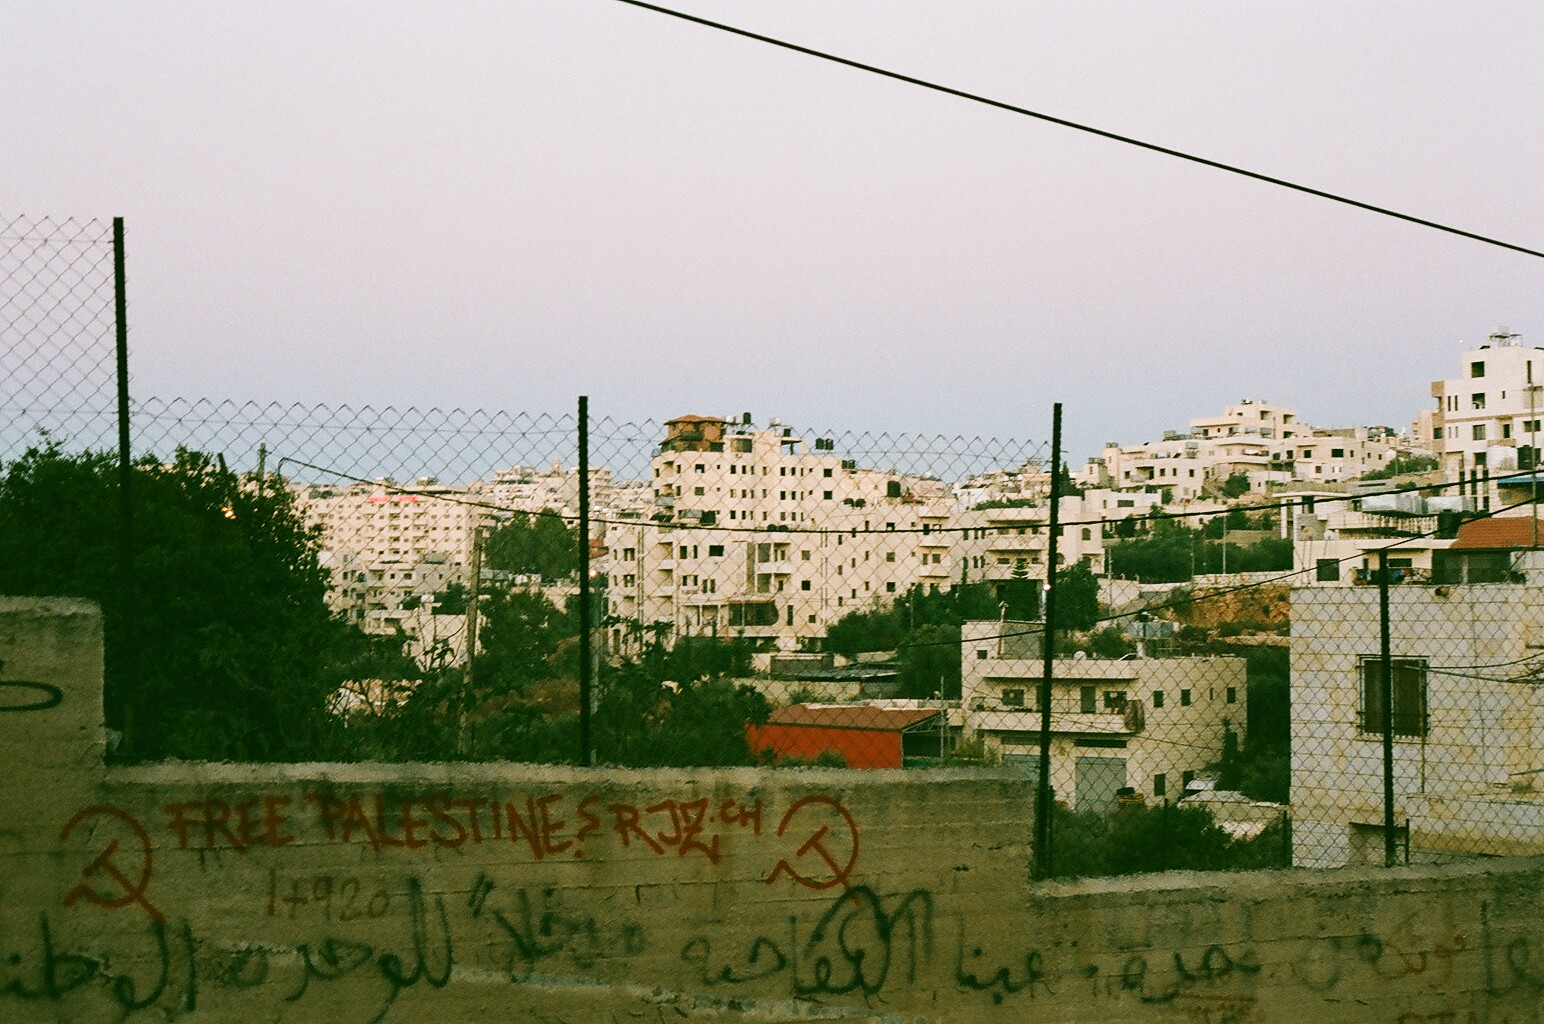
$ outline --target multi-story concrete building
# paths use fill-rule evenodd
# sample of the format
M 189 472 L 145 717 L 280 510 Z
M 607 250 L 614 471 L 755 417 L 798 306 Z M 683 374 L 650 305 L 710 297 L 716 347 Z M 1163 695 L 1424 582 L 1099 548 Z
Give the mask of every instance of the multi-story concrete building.
M 1133 796 L 1149 801 L 1178 800 L 1189 782 L 1222 756 L 1229 732 L 1242 743 L 1246 725 L 1246 682 L 1244 660 L 1230 657 L 1197 658 L 1059 658 L 1054 661 L 1051 702 L 1051 783 L 1057 798 L 1077 809 L 1112 810 L 1118 791 L 1129 787 Z M 969 621 L 962 628 L 962 705 L 958 714 L 962 740 L 981 739 L 986 750 L 1032 775 L 1039 774 L 1040 714 L 1037 698 L 1043 671 L 1039 622 Z
M 962 580 L 1045 578 L 1045 506 L 958 511 L 953 488 L 940 480 L 866 468 L 840 456 L 825 438 L 810 442 L 775 422 L 760 430 L 744 422 L 700 417 L 672 419 L 651 467 L 658 510 L 651 516 L 620 516 L 606 527 L 607 598 L 615 643 L 660 624 L 668 635 L 738 636 L 771 641 L 785 651 L 815 644 L 835 621 L 854 611 L 883 606 L 916 587 L 943 590 Z M 1081 526 L 1063 532 L 1062 563 L 1085 559 L 1099 572 L 1103 552 L 1099 529 Z M 1080 498 L 1063 499 L 1063 519 L 1087 519 Z
M 1437 580 L 1414 580 L 1390 587 L 1389 612 L 1392 677 L 1393 791 L 1397 849 L 1418 861 L 1462 855 L 1539 855 L 1544 847 L 1544 678 L 1539 675 L 1539 648 L 1544 639 L 1544 554 L 1528 546 L 1533 524 L 1516 518 L 1477 521 L 1467 526 L 1441 560 Z M 1296 588 L 1292 595 L 1291 798 L 1295 865 L 1310 866 L 1381 863 L 1384 856 L 1383 711 L 1379 587 L 1343 585 Z M 1487 583 L 1443 582 L 1490 579 Z
M 1538 449 L 1544 412 L 1544 349 L 1522 346 L 1519 335 L 1498 327 L 1483 344 L 1462 353 L 1459 377 L 1431 382 L 1431 394 L 1437 404 L 1427 426 L 1448 481 L 1465 483 L 1467 492 L 1481 493 L 1480 481 L 1493 473 L 1533 466 L 1531 453 Z

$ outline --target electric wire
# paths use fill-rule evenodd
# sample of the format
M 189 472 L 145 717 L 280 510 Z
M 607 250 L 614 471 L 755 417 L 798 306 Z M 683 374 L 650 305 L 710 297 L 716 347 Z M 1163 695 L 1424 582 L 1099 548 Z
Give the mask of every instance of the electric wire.
M 640 0 L 616 0 L 624 4 L 918 87 L 1192 163 L 1383 216 L 1534 257 L 1544 258 L 1544 252 L 1314 187 L 1053 115 L 788 41 Z

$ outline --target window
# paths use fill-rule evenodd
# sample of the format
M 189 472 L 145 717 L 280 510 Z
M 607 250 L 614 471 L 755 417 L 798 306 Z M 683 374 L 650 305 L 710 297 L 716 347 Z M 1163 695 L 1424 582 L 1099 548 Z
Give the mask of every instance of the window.
M 802 591 L 811 591 L 811 581 L 807 580 L 802 580 L 800 586 Z
M 1425 659 L 1395 658 L 1390 660 L 1393 673 L 1392 686 L 1393 710 L 1391 726 L 1394 735 L 1400 737 L 1420 737 L 1428 734 L 1427 682 L 1427 663 Z M 1364 656 L 1359 664 L 1362 689 L 1362 711 L 1360 727 L 1364 734 L 1381 735 L 1384 723 L 1381 658 Z
M 1165 697 L 1165 692 L 1161 690 L 1157 690 L 1152 692 L 1152 704 L 1155 709 L 1164 707 Z
M 1180 692 L 1180 699 L 1181 706 L 1190 706 L 1192 701 L 1192 691 L 1189 689 L 1182 689 Z
M 705 496 L 705 487 L 701 486 L 695 486 L 694 489 L 694 496 Z
M 1236 687 L 1230 686 L 1226 688 L 1226 703 L 1231 704 L 1236 703 L 1237 697 L 1237 691 Z
M 1316 579 L 1320 582 L 1335 582 L 1340 580 L 1340 560 L 1332 558 L 1322 558 L 1317 560 Z
M 985 660 L 988 656 L 988 651 L 985 649 L 977 649 L 976 654 L 977 660 Z
M 1182 786 L 1187 790 L 1192 781 L 1195 779 L 1195 772 L 1187 770 L 1182 773 Z
M 894 593 L 896 590 L 896 585 L 894 581 L 890 581 L 886 583 L 886 591 L 889 593 Z
M 1511 438 L 1513 435 L 1513 426 L 1512 421 L 1508 420 L 1502 423 L 1501 427 L 1503 439 Z
M 1081 713 L 1091 714 L 1097 712 L 1096 701 L 1096 688 L 1093 686 L 1082 686 L 1080 689 L 1080 709 Z
M 1004 689 L 1002 693 L 1001 701 L 1003 706 L 1012 707 L 1023 707 L 1025 702 L 1023 697 L 1025 693 L 1023 689 Z
M 624 548 L 622 554 L 622 560 L 627 561 L 636 561 L 636 550 L 633 548 Z
M 1471 406 L 1472 410 L 1484 410 L 1486 406 L 1484 393 L 1476 393 L 1471 395 Z
M 1485 375 L 1485 363 L 1482 361 L 1471 362 L 1470 371 L 1471 378 L 1483 378 Z
M 1344 449 L 1340 448 L 1331 448 L 1331 458 L 1344 458 Z
M 822 491 L 823 500 L 833 500 L 833 491 L 829 490 Z
M 833 472 L 832 468 L 825 468 L 823 471 L 823 477 L 828 478 L 833 477 Z
M 1105 711 L 1124 712 L 1127 701 L 1126 691 L 1105 690 L 1103 694 L 1103 703 Z
M 709 557 L 722 557 L 724 554 L 724 546 L 721 544 L 716 544 L 712 545 L 709 545 L 708 551 Z
M 1472 428 L 1472 439 L 1477 441 L 1486 439 L 1486 424 L 1474 424 Z
M 1166 796 L 1166 773 L 1158 773 L 1153 778 L 1153 792 L 1155 797 L 1162 797 Z

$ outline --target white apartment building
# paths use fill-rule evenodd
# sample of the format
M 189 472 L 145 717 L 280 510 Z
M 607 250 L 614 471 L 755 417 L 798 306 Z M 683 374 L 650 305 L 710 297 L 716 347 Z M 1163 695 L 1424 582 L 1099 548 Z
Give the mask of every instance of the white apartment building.
M 1244 741 L 1247 702 L 1244 660 L 1232 657 L 1095 659 L 1056 658 L 1052 678 L 1050 777 L 1055 797 L 1078 810 L 1112 810 L 1118 790 L 1129 787 L 1145 801 L 1178 800 L 1189 782 L 1221 757 L 1228 732 Z M 1038 696 L 1044 666 L 1039 643 L 1041 623 L 1006 621 L 969 621 L 962 626 L 962 698 L 959 723 L 962 740 L 981 739 L 986 749 L 1034 777 L 1039 773 L 1040 719 Z
M 664 622 L 669 636 L 706 635 L 771 639 L 784 651 L 824 636 L 828 625 L 852 611 L 885 603 L 917 583 L 947 587 L 954 564 L 935 546 L 954 506 L 950 487 L 940 481 L 861 468 L 835 454 L 821 438 L 814 446 L 774 421 L 767 429 L 709 417 L 683 417 L 667 422 L 667 434 L 651 464 L 657 514 L 607 525 L 605 566 L 613 642 L 627 643 L 629 633 Z
M 813 646 L 834 622 L 854 611 L 884 606 L 917 586 L 942 591 L 962 580 L 1005 580 L 1016 575 L 1045 578 L 1046 507 L 957 511 L 953 487 L 938 480 L 859 467 L 822 438 L 812 444 L 776 422 L 761 430 L 743 422 L 685 416 L 667 423 L 667 434 L 651 464 L 658 512 L 650 517 L 622 515 L 605 527 L 607 601 L 614 644 L 662 622 L 669 636 L 698 635 L 737 636 L 774 641 L 781 651 Z M 1060 553 L 1064 565 L 1083 558 L 1101 572 L 1103 549 L 1098 527 L 1067 528 Z M 1062 500 L 1063 519 L 1091 519 L 1079 498 Z
M 1518 537 L 1494 551 L 1466 544 L 1462 530 L 1444 577 L 1504 579 L 1493 583 L 1408 583 L 1390 588 L 1394 816 L 1397 847 L 1417 861 L 1468 855 L 1536 855 L 1544 853 L 1544 677 L 1539 674 L 1539 650 L 1544 641 L 1544 560 L 1536 550 L 1517 551 Z M 1381 649 L 1378 587 L 1343 585 L 1296 588 L 1292 594 L 1291 799 L 1295 866 L 1319 867 L 1382 863 L 1384 854 Z M 1526 521 L 1476 521 L 1485 531 Z M 1505 571 L 1491 571 L 1498 556 Z
M 935 534 L 934 544 L 940 549 L 948 548 L 959 569 L 952 574 L 955 580 L 1000 582 L 1016 577 L 1045 580 L 1049 551 L 1049 509 L 1043 505 L 965 510 L 952 518 L 947 536 Z M 1084 561 L 1096 575 L 1106 571 L 1099 505 L 1078 494 L 1059 499 L 1058 568 Z
M 1431 382 L 1431 394 L 1437 405 L 1429 421 L 1432 442 L 1448 481 L 1468 483 L 1470 493 L 1479 493 L 1478 481 L 1494 473 L 1529 466 L 1528 461 L 1519 459 L 1520 449 L 1537 450 L 1544 416 L 1544 350 L 1522 346 L 1517 334 L 1498 327 L 1482 345 L 1463 352 L 1459 377 Z
M 1302 429 L 1296 411 L 1272 403 L 1245 398 L 1237 404 L 1226 407 L 1222 416 L 1191 418 L 1190 433 L 1203 439 L 1241 436 L 1255 436 L 1270 439 L 1288 439 L 1301 435 Z
M 405 602 L 441 591 L 452 581 L 465 581 L 475 526 L 485 522 L 487 512 L 465 501 L 466 491 L 424 477 L 409 487 L 398 487 L 390 479 L 344 487 L 311 485 L 298 488 L 297 505 L 307 520 L 322 527 L 322 559 L 333 575 L 328 604 L 369 633 L 395 633 L 402 629 Z

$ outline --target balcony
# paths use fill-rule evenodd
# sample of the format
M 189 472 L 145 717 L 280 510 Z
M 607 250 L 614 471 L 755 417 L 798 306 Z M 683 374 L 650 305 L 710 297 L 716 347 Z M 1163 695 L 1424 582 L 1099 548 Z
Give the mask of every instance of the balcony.
M 1389 585 L 1418 585 L 1432 583 L 1432 575 L 1429 569 L 1408 567 L 1389 568 Z M 1378 570 L 1374 568 L 1353 568 L 1352 573 L 1352 582 L 1357 585 L 1378 585 Z

